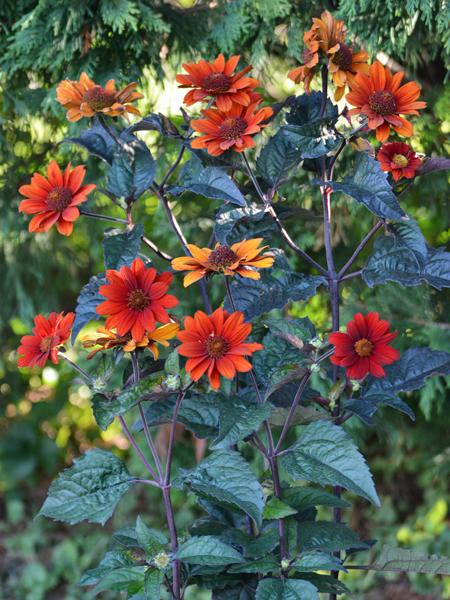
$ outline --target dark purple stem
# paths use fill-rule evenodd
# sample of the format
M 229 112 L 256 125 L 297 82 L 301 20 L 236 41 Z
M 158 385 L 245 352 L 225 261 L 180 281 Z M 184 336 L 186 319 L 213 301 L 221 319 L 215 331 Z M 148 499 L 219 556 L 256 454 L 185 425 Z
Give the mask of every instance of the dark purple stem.
M 361 241 L 355 250 L 350 258 L 347 262 L 338 273 L 338 278 L 340 282 L 343 277 L 351 267 L 354 263 L 367 244 L 377 231 L 382 227 L 384 223 L 382 221 L 378 221 L 366 235 Z
M 275 454 L 279 454 L 278 453 L 288 432 L 295 414 L 295 412 L 301 400 L 302 395 L 309 380 L 311 376 L 311 373 L 307 373 L 303 378 L 300 383 L 297 389 L 287 417 L 285 422 L 277 444 L 275 450 Z

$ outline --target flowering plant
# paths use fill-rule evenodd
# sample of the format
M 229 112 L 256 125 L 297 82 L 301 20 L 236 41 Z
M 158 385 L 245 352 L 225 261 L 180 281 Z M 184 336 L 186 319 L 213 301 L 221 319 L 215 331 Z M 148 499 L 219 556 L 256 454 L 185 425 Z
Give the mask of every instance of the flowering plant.
M 364 566 L 353 555 L 370 550 L 372 543 L 361 539 L 343 522 L 353 494 L 380 505 L 370 470 L 344 424 L 353 418 L 372 426 L 374 414 L 384 405 L 414 418 L 413 410 L 399 394 L 420 388 L 429 376 L 450 373 L 450 354 L 428 348 L 410 348 L 401 355 L 394 345 L 399 334 L 383 314 L 358 312 L 343 326 L 340 314 L 346 288 L 359 278 L 370 287 L 392 281 L 407 287 L 424 283 L 439 289 L 450 286 L 450 254 L 428 246 L 416 222 L 408 217 L 400 197 L 415 178 L 450 165 L 448 159 L 420 157 L 407 142 L 386 141 L 391 134 L 410 138 L 414 129 L 407 117 L 424 108 L 419 86 L 376 61 L 369 66 L 367 53 L 349 47 L 344 24 L 325 12 L 305 34 L 304 62 L 288 75 L 307 90 L 269 107 L 248 64 L 237 71 L 240 56 L 186 64 L 176 79 L 186 92 L 183 129 L 161 114 L 151 114 L 127 127 L 119 119 L 140 113 L 133 103 L 141 98 L 134 82 L 117 91 L 113 79 L 102 88 L 82 72 L 79 81 L 62 81 L 56 99 L 67 110 L 68 121 L 88 120 L 88 128 L 71 140 L 106 163 L 108 197 L 125 212 L 122 219 L 85 210 L 94 190 L 83 166 L 49 164 L 46 177 L 38 173 L 18 190 L 25 197 L 18 210 L 31 216 L 29 231 L 46 233 L 54 224 L 61 235 L 70 235 L 78 217 L 101 219 L 122 227 L 104 232 L 105 273 L 94 274 L 80 293 L 75 312 L 36 316 L 33 335 L 23 336 L 19 350 L 19 367 L 33 367 L 66 360 L 92 390 L 92 409 L 99 427 L 105 429 L 117 418 L 146 475 L 132 474 L 114 453 L 91 448 L 52 484 L 39 514 L 72 524 L 85 520 L 105 524 L 124 493 L 138 484 L 158 487 L 164 501 L 168 534 L 151 529 L 140 516 L 135 525 L 116 532 L 109 552 L 80 581 L 97 593 L 106 590 L 125 591 L 133 600 L 166 597 L 182 600 L 191 585 L 211 589 L 214 600 L 318 599 L 321 592 L 333 598 L 348 591 L 338 575 L 351 569 L 394 570 L 441 573 L 449 569 L 442 557 L 418 557 L 406 550 L 385 547 Z M 310 182 L 321 201 L 324 260 L 314 258 L 291 237 L 287 221 L 293 215 L 289 183 L 300 168 L 311 174 Z M 333 253 L 333 199 L 339 194 L 373 215 L 373 225 L 344 265 L 336 265 Z M 186 239 L 173 209 L 178 197 L 186 193 L 216 201 L 210 243 L 203 248 Z M 135 207 L 146 192 L 157 198 L 180 244 L 180 256 L 171 257 L 144 234 L 144 223 L 134 222 Z M 206 458 L 173 476 L 172 462 L 177 423 L 210 442 Z M 291 307 L 314 296 L 319 288 L 329 294 L 331 327 L 320 332 L 307 317 L 294 317 Z M 180 532 L 170 497 L 174 486 L 195 494 L 203 516 Z M 179 145 L 176 160 L 164 172 L 138 133 L 151 130 Z M 178 298 L 171 293 L 175 276 L 184 282 L 184 295 L 198 289 L 198 310 L 192 315 L 182 315 Z M 73 341 L 80 335 L 93 368 L 88 372 L 67 355 L 70 332 Z M 164 454 L 155 444 L 154 430 L 164 423 L 170 427 Z M 106 318 L 96 334 L 80 334 L 85 324 Z M 362 253 L 377 235 L 370 257 L 362 262 Z M 121 388 L 111 385 L 112 373 L 121 375 Z M 320 72 L 322 91 L 310 91 Z M 337 166 L 345 166 L 346 176 L 337 178 Z M 199 102 L 205 103 L 199 119 L 195 112 Z M 336 105 L 327 93 L 334 84 Z M 110 360 L 110 369 L 99 368 L 102 360 Z M 299 261 L 306 274 L 292 268 Z M 384 142 L 376 153 L 371 143 Z

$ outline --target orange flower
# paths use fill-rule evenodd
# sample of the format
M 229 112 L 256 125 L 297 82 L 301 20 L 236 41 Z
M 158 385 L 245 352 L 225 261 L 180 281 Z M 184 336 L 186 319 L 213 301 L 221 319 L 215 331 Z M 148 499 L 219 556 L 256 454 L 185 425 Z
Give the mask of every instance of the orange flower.
M 399 142 L 384 143 L 378 152 L 377 159 L 380 163 L 382 170 L 386 172 L 391 172 L 394 181 L 397 181 L 403 177 L 411 179 L 415 176 L 416 171 L 422 162 L 413 149 L 408 144 Z
M 21 355 L 18 360 L 18 367 L 31 367 L 38 366 L 42 368 L 49 359 L 54 364 L 58 364 L 58 349 L 62 345 L 69 339 L 71 329 L 73 325 L 75 314 L 70 312 L 68 314 L 52 312 L 47 319 L 41 314 L 37 315 L 34 320 L 35 326 L 32 331 L 34 335 L 26 335 L 21 338 L 21 344 L 18 349 L 18 353 Z
M 104 88 L 91 80 L 84 71 L 80 77 L 79 81 L 64 80 L 57 86 L 57 101 L 67 109 L 67 119 L 74 122 L 79 120 L 83 117 L 92 117 L 97 113 L 113 117 L 119 116 L 123 114 L 130 113 L 140 115 L 139 110 L 130 104 L 144 96 L 136 91 L 137 83 L 131 83 L 119 90 L 116 90 L 114 79 L 108 81 Z
M 81 186 L 85 176 L 85 169 L 82 165 L 71 169 L 70 162 L 63 174 L 56 162 L 52 161 L 47 170 L 47 179 L 36 172 L 32 177 L 30 184 L 19 187 L 19 193 L 27 198 L 20 203 L 19 211 L 28 214 L 36 214 L 29 223 L 29 232 L 47 232 L 55 223 L 59 233 L 67 236 L 71 234 L 73 229 L 73 223 L 80 215 L 77 205 L 85 202 L 89 193 L 97 187 L 93 184 Z
M 170 317 L 166 310 L 177 305 L 178 301 L 174 296 L 166 293 L 173 278 L 172 274 L 167 272 L 159 274 L 154 268 L 147 268 L 141 259 L 136 258 L 130 267 L 124 265 L 119 271 L 113 270 L 106 270 L 106 277 L 109 283 L 100 287 L 99 292 L 108 299 L 96 307 L 96 312 L 101 315 L 109 315 L 105 323 L 107 329 L 115 328 L 120 336 L 125 336 L 129 331 L 134 340 L 141 340 L 146 332 L 154 332 L 156 320 L 162 323 L 170 323 Z
M 155 360 L 159 357 L 158 343 L 166 347 L 170 346 L 167 340 L 174 338 L 180 327 L 175 323 L 168 323 L 158 328 L 151 332 L 146 332 L 142 338 L 138 341 L 134 340 L 129 333 L 121 337 L 114 329 L 108 329 L 102 326 L 96 330 L 99 335 L 86 336 L 82 343 L 85 348 L 91 348 L 95 346 L 100 346 L 92 350 L 87 357 L 89 360 L 99 352 L 117 347 L 122 347 L 123 352 L 132 352 L 139 348 L 148 348 L 152 353 Z
M 266 125 L 262 123 L 272 115 L 272 109 L 267 107 L 256 110 L 259 103 L 259 101 L 245 107 L 234 103 L 229 112 L 223 112 L 217 109 L 209 109 L 203 110 L 204 119 L 192 120 L 191 125 L 195 131 L 205 134 L 191 141 L 191 148 L 206 148 L 209 154 L 217 157 L 230 148 L 238 152 L 242 152 L 247 148 L 255 147 L 255 142 L 251 136 L 257 134 Z
M 262 252 L 269 246 L 259 247 L 263 238 L 256 238 L 235 243 L 230 247 L 216 243 L 214 250 L 208 248 L 200 248 L 192 244 L 187 245 L 192 255 L 172 259 L 172 268 L 177 271 L 192 271 L 184 277 L 184 288 L 208 275 L 219 273 L 232 276 L 236 274 L 253 279 L 259 279 L 260 275 L 254 268 L 267 268 L 273 265 L 274 257 L 270 254 Z
M 184 103 L 188 106 L 212 96 L 218 109 L 225 112 L 230 110 L 233 103 L 247 107 L 251 102 L 250 92 L 260 84 L 257 79 L 243 76 L 252 69 L 251 65 L 233 75 L 239 60 L 240 56 L 236 55 L 225 61 L 224 55 L 220 54 L 212 63 L 202 60 L 198 63 L 183 64 L 183 68 L 187 71 L 189 75 L 179 74 L 175 77 L 181 88 L 194 88 L 185 95 Z
M 311 30 L 304 33 L 304 38 L 305 48 L 303 52 L 303 64 L 289 72 L 288 77 L 296 83 L 304 82 L 306 94 L 311 92 L 310 85 L 313 78 L 316 72 L 319 61 L 319 57 L 318 53 L 319 47 L 319 40 L 316 32 Z
M 418 109 L 426 108 L 426 103 L 422 101 L 417 101 L 420 94 L 420 88 L 418 84 L 413 82 L 400 86 L 405 72 L 399 72 L 393 75 L 389 69 L 377 61 L 369 67 L 369 74 L 359 73 L 349 81 L 350 91 L 346 97 L 347 101 L 355 107 L 349 111 L 349 115 L 362 114 L 368 116 L 368 125 L 370 129 L 376 130 L 376 137 L 381 142 L 387 141 L 391 127 L 401 136 L 410 137 L 413 133 L 413 126 L 400 114 L 409 115 L 407 114 L 418 115 Z
M 186 369 L 193 381 L 197 381 L 206 373 L 213 388 L 218 390 L 220 386 L 220 375 L 231 380 L 237 372 L 249 372 L 253 366 L 243 357 L 251 355 L 256 351 L 263 349 L 262 345 L 258 343 L 243 343 L 252 330 L 251 323 L 243 323 L 244 315 L 239 311 L 230 314 L 220 307 L 209 316 L 202 311 L 197 311 L 193 317 L 187 316 L 184 322 L 185 329 L 179 332 L 177 337 L 182 343 L 178 348 L 179 354 L 188 358 L 186 365 Z
M 344 96 L 345 86 L 349 84 L 349 80 L 351 76 L 357 73 L 363 73 L 367 74 L 369 72 L 368 57 L 368 53 L 364 51 L 355 52 L 348 46 L 344 43 L 340 41 L 338 50 L 329 51 L 330 57 L 328 67 L 336 87 L 334 99 L 338 101 Z
M 346 33 L 344 21 L 334 19 L 329 11 L 324 11 L 319 18 L 312 18 L 313 24 L 311 30 L 311 32 L 315 33 L 319 42 L 319 47 L 325 54 L 337 52 L 339 50 L 340 44 L 344 42 Z

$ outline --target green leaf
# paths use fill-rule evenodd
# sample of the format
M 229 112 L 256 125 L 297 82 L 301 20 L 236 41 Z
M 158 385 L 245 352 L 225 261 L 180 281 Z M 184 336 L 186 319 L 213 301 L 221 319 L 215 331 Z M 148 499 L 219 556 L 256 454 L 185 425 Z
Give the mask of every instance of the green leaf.
M 180 133 L 174 124 L 164 115 L 160 113 L 152 113 L 149 115 L 126 129 L 127 133 L 132 134 L 137 131 L 157 131 L 161 134 L 168 137 L 180 137 Z
M 341 561 L 332 555 L 321 551 L 311 551 L 302 553 L 294 562 L 291 567 L 298 572 L 307 572 L 319 570 L 342 571 L 347 572 Z
M 224 204 L 219 210 L 216 215 L 214 232 L 216 240 L 222 244 L 228 244 L 240 241 L 247 238 L 254 237 L 268 238 L 277 228 L 273 220 L 269 216 L 264 209 L 256 204 L 252 203 L 244 207 L 237 207 Z
M 107 282 L 104 273 L 92 276 L 87 284 L 82 289 L 77 299 L 77 303 L 75 311 L 75 318 L 71 338 L 73 343 L 81 330 L 86 324 L 93 320 L 98 320 L 99 316 L 96 311 L 96 307 L 106 299 L 103 296 L 99 294 L 99 287 Z
M 309 318 L 305 317 L 303 318 L 285 318 L 281 319 L 273 318 L 269 318 L 263 321 L 269 328 L 270 332 L 275 336 L 280 338 L 286 341 L 297 349 L 302 349 L 306 343 L 316 336 L 316 330 Z
M 136 530 L 137 540 L 139 544 L 145 551 L 147 555 L 151 558 L 163 550 L 168 541 L 164 534 L 150 528 L 145 524 L 140 516 L 138 516 L 136 522 Z
M 438 575 L 450 575 L 450 558 L 436 555 L 426 555 L 408 549 L 400 548 L 395 548 L 388 545 L 384 545 L 379 556 L 374 563 L 369 566 L 372 569 L 378 571 L 387 571 L 413 573 L 422 573 Z
M 83 586 L 87 586 L 96 585 L 105 576 L 113 570 L 118 568 L 132 566 L 133 562 L 129 552 L 125 550 L 113 550 L 106 552 L 98 566 L 85 572 L 79 580 L 78 585 Z
M 264 579 L 259 582 L 256 593 L 255 600 L 319 600 L 317 589 L 314 585 L 307 581 L 290 579 L 286 580 L 276 579 Z
M 280 566 L 279 562 L 273 557 L 265 557 L 260 559 L 247 562 L 230 567 L 228 570 L 229 573 L 244 573 L 251 574 L 251 573 L 264 575 L 279 570 Z
M 149 150 L 143 142 L 135 138 L 127 143 L 115 153 L 111 168 L 108 175 L 107 190 L 115 195 L 126 198 L 131 198 L 135 200 L 141 196 L 151 185 L 155 176 L 156 164 Z
M 308 581 L 315 586 L 320 593 L 335 594 L 351 594 L 350 590 L 340 581 L 332 576 L 328 575 L 321 575 L 314 573 L 303 573 L 302 578 Z
M 303 125 L 313 121 L 321 120 L 322 103 L 323 99 L 323 92 L 313 91 L 309 94 L 303 94 L 294 98 L 293 102 L 290 106 L 290 110 L 285 120 L 290 124 L 295 125 Z M 338 111 L 337 107 L 327 98 L 323 119 L 332 122 L 337 120 L 338 116 Z
M 372 213 L 381 218 L 393 221 L 399 221 L 405 219 L 406 215 L 399 203 L 387 179 L 387 173 L 383 172 L 379 162 L 365 153 L 358 153 L 355 165 L 355 172 L 353 176 L 348 176 L 341 182 L 327 182 L 327 185 L 331 186 L 334 191 L 340 191 L 345 193 L 353 198 L 358 202 L 366 206 Z
M 85 148 L 89 153 L 100 158 L 110 164 L 112 164 L 115 151 L 117 147 L 116 143 L 110 135 L 105 130 L 101 125 L 96 124 L 92 127 L 82 131 L 78 137 L 65 138 L 64 142 L 69 142 Z
M 227 397 L 222 396 L 218 403 L 219 413 L 218 425 L 219 423 L 219 434 L 212 443 L 211 448 L 226 448 L 245 438 L 258 430 L 262 422 L 269 418 L 272 408 L 269 403 L 259 404 L 252 402 L 245 401 L 237 396 Z
M 429 157 L 424 160 L 422 164 L 416 172 L 416 176 L 424 175 L 432 172 L 446 170 L 450 169 L 450 158 L 442 157 Z
M 424 385 L 427 378 L 434 375 L 446 375 L 450 374 L 450 353 L 431 349 L 432 348 L 411 348 L 404 352 L 398 361 L 386 367 L 385 366 L 386 376 L 379 379 L 371 378 L 363 390 L 363 396 L 368 393 L 371 395 L 377 392 L 385 392 L 393 394 L 404 391 L 412 391 L 420 388 Z
M 51 485 L 46 499 L 38 515 L 40 515 L 73 524 L 86 520 L 97 523 L 103 524 L 111 517 L 116 505 L 122 496 L 131 486 L 133 481 L 122 461 L 109 452 L 98 449 L 92 449 L 74 461 L 74 466 L 63 471 Z
M 156 570 L 148 569 L 145 574 L 144 583 L 145 596 L 146 600 L 160 600 L 161 596 L 161 585 L 164 579 L 164 574 L 162 571 L 155 569 Z
M 379 506 L 380 502 L 375 489 L 370 472 L 364 459 L 351 439 L 342 428 L 327 421 L 317 421 L 309 425 L 304 429 L 297 442 L 283 456 L 281 460 L 283 466 L 294 479 L 303 479 L 323 485 L 337 485 L 352 491 Z
M 248 464 L 237 451 L 225 450 L 219 450 L 214 452 L 204 460 L 192 471 L 185 478 L 185 483 L 198 495 L 220 506 L 248 514 L 260 528 L 264 504 L 263 491 L 255 475 Z
M 253 537 L 242 531 L 237 529 L 233 530 L 231 538 L 233 543 L 239 545 L 242 549 L 245 557 L 255 559 L 263 558 L 270 554 L 279 544 L 279 538 L 277 528 L 275 524 L 271 524 L 259 533 L 257 537 Z
M 228 587 L 228 586 L 223 589 L 216 588 L 217 578 L 213 583 L 214 587 L 212 590 L 212 600 L 252 600 L 253 596 L 251 597 L 243 585 Z
M 368 545 L 361 541 L 356 533 L 343 524 L 325 521 L 302 522 L 298 532 L 299 541 L 302 551 L 313 550 L 322 550 L 330 552 L 352 549 L 367 549 Z
M 270 520 L 275 519 L 281 519 L 286 517 L 297 513 L 298 511 L 276 497 L 274 495 L 266 504 L 264 509 L 263 514 L 264 519 Z
M 388 406 L 397 410 L 409 416 L 411 420 L 415 421 L 415 416 L 414 412 L 409 405 L 396 395 L 391 393 L 374 390 L 373 392 L 364 393 L 361 398 L 357 399 L 347 400 L 343 402 L 343 408 L 357 415 L 362 421 L 368 425 L 374 425 L 373 416 L 381 406 Z
M 135 224 L 132 229 L 123 230 L 115 229 L 106 230 L 104 234 L 103 247 L 105 262 L 105 269 L 111 269 L 118 270 L 125 265 L 130 265 L 132 261 L 136 258 L 139 252 L 141 243 L 141 238 L 143 234 L 143 226 L 140 224 Z
M 244 562 L 244 557 L 231 546 L 223 542 L 218 538 L 214 536 L 203 536 L 201 537 L 193 537 L 180 545 L 177 554 L 177 558 L 183 562 L 199 565 L 210 566 L 218 566 Z
M 289 505 L 299 510 L 304 510 L 312 507 L 321 506 L 325 506 L 341 508 L 347 508 L 351 506 L 351 504 L 344 500 L 324 491 L 308 487 L 302 487 L 298 486 L 287 488 L 282 490 L 282 497 Z
M 389 234 L 379 237 L 375 242 L 373 252 L 362 272 L 363 277 L 369 287 L 389 281 L 393 281 L 403 286 L 414 286 L 424 283 L 439 289 L 450 287 L 450 253 L 445 252 L 443 248 L 435 249 L 428 247 L 417 223 L 412 220 L 405 223 L 392 224 L 389 228 Z
M 117 591 L 126 590 L 131 592 L 135 592 L 143 585 L 145 573 L 147 567 L 143 566 L 131 566 L 129 567 L 122 567 L 109 572 L 92 591 L 92 594 L 96 595 L 103 591 Z
M 228 201 L 239 206 L 246 206 L 246 201 L 239 189 L 227 173 L 226 169 L 218 167 L 203 167 L 201 160 L 197 156 L 192 156 L 192 158 L 186 163 L 182 167 L 177 185 L 168 187 L 168 190 L 171 194 L 177 196 L 187 191 L 212 199 Z

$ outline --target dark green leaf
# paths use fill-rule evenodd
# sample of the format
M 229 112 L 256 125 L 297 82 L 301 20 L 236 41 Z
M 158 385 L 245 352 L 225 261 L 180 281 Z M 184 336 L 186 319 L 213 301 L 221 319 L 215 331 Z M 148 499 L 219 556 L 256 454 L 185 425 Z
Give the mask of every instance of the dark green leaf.
M 143 566 L 132 566 L 128 567 L 122 567 L 109 572 L 91 592 L 95 595 L 103 591 L 116 591 L 127 590 L 131 592 L 137 591 L 144 584 L 144 578 L 147 567 Z
M 450 558 L 442 556 L 432 555 L 433 556 L 425 555 L 415 551 L 403 548 L 394 548 L 388 545 L 384 545 L 380 554 L 376 561 L 369 568 L 378 571 L 387 571 L 413 573 L 424 573 L 438 575 L 450 575 Z
M 177 553 L 177 558 L 183 562 L 191 564 L 210 566 L 217 566 L 230 564 L 244 562 L 244 557 L 231 546 L 223 542 L 218 538 L 214 536 L 203 536 L 201 537 L 194 537 L 189 539 L 180 546 Z
M 294 479 L 303 479 L 323 485 L 337 485 L 363 496 L 379 507 L 379 501 L 370 472 L 364 459 L 351 439 L 342 428 L 327 421 L 317 421 L 309 425 L 304 429 L 297 442 L 283 456 L 281 460 L 283 466 Z
M 124 550 L 111 550 L 105 554 L 98 566 L 85 572 L 79 580 L 78 585 L 87 586 L 96 585 L 105 576 L 114 569 L 133 565 L 133 560 L 131 557 L 129 552 Z
M 247 558 L 257 559 L 265 557 L 273 551 L 278 546 L 279 542 L 278 532 L 275 525 L 273 524 L 266 528 L 256 537 L 251 536 L 240 530 L 233 530 L 232 535 L 232 543 L 238 545 L 242 548 L 244 556 Z
M 286 580 L 276 579 L 263 579 L 258 585 L 256 593 L 255 600 L 319 600 L 317 589 L 314 585 L 307 581 L 290 579 Z
M 302 553 L 295 561 L 292 565 L 293 569 L 298 572 L 307 572 L 321 570 L 343 571 L 347 572 L 341 561 L 332 555 L 321 551 L 311 551 Z
M 122 147 L 115 153 L 112 165 L 108 175 L 108 180 L 107 187 L 108 191 L 120 197 L 137 199 L 152 185 L 156 169 L 156 164 L 150 152 L 143 142 L 135 138 Z
M 72 467 L 63 471 L 51 485 L 46 499 L 38 515 L 40 515 L 73 524 L 86 520 L 103 524 L 110 518 L 116 505 L 122 496 L 130 487 L 133 481 L 122 461 L 109 452 L 98 449 L 88 450 L 82 457 L 75 460 Z
M 139 252 L 141 242 L 141 238 L 143 234 L 143 226 L 140 224 L 135 224 L 132 229 L 125 230 L 111 229 L 105 231 L 103 242 L 103 247 L 105 263 L 105 269 L 111 269 L 118 270 L 125 265 L 130 265 L 132 261 L 136 258 Z
M 329 575 L 321 575 L 314 573 L 303 573 L 302 578 L 308 581 L 314 585 L 320 593 L 335 594 L 351 594 L 350 590 L 340 581 Z
M 273 335 L 285 340 L 290 344 L 299 349 L 303 348 L 305 344 L 311 341 L 316 335 L 315 328 L 309 318 L 306 317 L 302 318 L 285 318 L 281 319 L 271 318 L 264 320 L 264 324 L 268 326 L 270 331 Z
M 223 205 L 216 214 L 216 222 L 214 230 L 216 240 L 222 244 L 228 244 L 237 242 L 250 237 L 261 237 L 266 238 L 272 233 L 277 230 L 275 223 L 263 209 L 257 205 L 252 203 L 245 207 L 239 207 L 231 206 L 227 204 Z
M 145 596 L 146 600 L 160 600 L 161 596 L 161 585 L 164 579 L 164 573 L 156 569 L 155 570 L 149 569 L 145 572 L 144 584 Z
M 342 523 L 337 523 L 325 521 L 317 521 L 315 522 L 303 522 L 299 528 L 299 541 L 302 551 L 313 550 L 322 550 L 332 552 L 340 550 L 355 549 L 368 549 L 367 545 L 359 539 L 358 535 Z
M 375 424 L 372 418 L 380 406 L 388 406 L 397 410 L 409 416 L 411 420 L 415 421 L 415 415 L 413 410 L 403 400 L 393 393 L 378 391 L 364 393 L 362 397 L 358 399 L 346 400 L 343 404 L 344 409 L 354 413 L 364 422 L 369 425 Z
M 295 125 L 303 125 L 312 121 L 316 121 L 322 119 L 330 121 L 335 121 L 338 117 L 338 111 L 337 106 L 327 99 L 323 118 L 321 115 L 323 96 L 323 92 L 313 91 L 309 94 L 306 93 L 296 97 L 291 105 L 290 111 L 286 117 L 286 121 L 290 124 Z
M 157 131 L 161 134 L 168 137 L 180 137 L 179 131 L 171 121 L 164 115 L 160 113 L 153 113 L 127 128 L 127 132 L 131 134 L 137 131 Z
M 281 500 L 274 496 L 266 503 L 263 513 L 263 518 L 269 520 L 277 519 L 281 519 L 297 513 L 297 509 L 293 508 Z
M 297 486 L 283 489 L 282 494 L 283 499 L 291 506 L 299 510 L 305 510 L 305 509 L 317 506 L 325 506 L 341 508 L 347 508 L 351 506 L 348 502 L 324 491 L 308 487 L 303 487 Z
M 113 139 L 100 124 L 95 124 L 94 126 L 86 130 L 82 131 L 78 137 L 65 138 L 64 142 L 70 142 L 86 149 L 89 153 L 102 159 L 110 164 L 113 162 L 114 153 L 117 148 L 116 142 Z
M 140 516 L 138 516 L 136 522 L 136 534 L 138 543 L 145 551 L 148 556 L 152 558 L 164 549 L 164 547 L 168 542 L 166 537 L 160 532 L 150 528 L 145 524 Z
M 75 320 L 73 325 L 71 338 L 73 343 L 83 327 L 92 320 L 98 320 L 99 316 L 96 311 L 96 307 L 106 299 L 98 293 L 99 287 L 107 282 L 104 274 L 101 274 L 92 276 L 87 284 L 82 288 L 77 300 L 77 305 L 75 311 Z
M 280 564 L 275 558 L 271 557 L 265 557 L 258 560 L 247 562 L 230 567 L 228 570 L 229 573 L 250 573 L 261 574 L 265 575 L 271 572 L 276 571 L 280 569 Z
M 217 580 L 213 583 L 214 587 L 212 593 L 212 600 L 251 600 L 251 597 L 245 588 L 241 585 L 230 587 L 225 587 L 224 589 L 220 589 L 216 588 Z
M 406 215 L 400 205 L 387 179 L 387 173 L 382 171 L 379 162 L 365 153 L 358 153 L 355 166 L 355 172 L 353 176 L 348 176 L 341 182 L 328 182 L 334 191 L 340 191 L 345 193 L 367 207 L 372 213 L 381 218 L 393 221 L 399 221 L 405 219 Z
M 216 167 L 204 167 L 198 157 L 192 155 L 192 158 L 186 163 L 182 167 L 177 185 L 169 187 L 168 190 L 172 195 L 179 195 L 186 191 L 203 196 L 207 198 L 227 201 L 240 206 L 246 206 L 246 201 L 236 185 L 229 176 L 224 168 Z
M 262 422 L 270 416 L 272 407 L 269 403 L 261 404 L 245 401 L 236 396 L 230 398 L 222 396 L 218 402 L 219 414 L 219 434 L 212 443 L 211 448 L 227 448 L 258 430 Z

